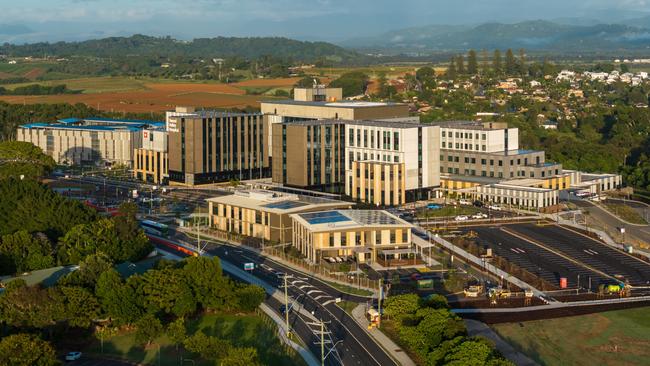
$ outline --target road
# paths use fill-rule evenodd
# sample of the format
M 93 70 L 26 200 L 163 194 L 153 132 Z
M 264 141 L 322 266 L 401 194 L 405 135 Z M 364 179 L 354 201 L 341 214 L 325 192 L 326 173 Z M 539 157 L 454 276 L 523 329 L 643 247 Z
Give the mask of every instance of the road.
M 589 212 L 589 216 L 606 226 L 607 231 L 611 233 L 617 233 L 619 227 L 624 227 L 626 231 L 626 236 L 631 237 L 641 242 L 650 243 L 650 225 L 631 225 L 624 222 L 617 217 L 606 210 L 596 205 L 591 201 L 579 199 L 571 199 L 571 202 L 581 209 L 585 211 Z M 636 208 L 634 203 L 627 201 L 624 203 Z
M 341 342 L 337 349 L 341 362 L 336 362 L 328 359 L 328 364 L 335 365 L 396 365 L 395 361 L 372 339 L 365 329 L 361 328 L 355 320 L 335 303 L 336 298 L 347 301 L 362 303 L 373 300 L 366 297 L 343 293 L 315 278 L 282 265 L 243 247 L 234 247 L 223 244 L 210 244 L 205 250 L 205 255 L 216 256 L 222 260 L 243 269 L 244 263 L 255 263 L 255 268 L 251 274 L 284 292 L 283 277 L 285 273 L 290 276 L 288 282 L 288 293 L 292 299 L 298 299 L 301 306 L 316 317 L 326 322 L 326 326 L 331 335 L 333 343 Z M 315 344 L 316 339 L 314 333 L 302 318 L 294 313 L 291 320 L 295 329 L 316 356 L 320 357 L 320 345 Z M 271 307 L 279 312 L 281 304 L 271 298 L 265 302 Z M 184 236 L 180 233 L 169 233 L 176 242 Z

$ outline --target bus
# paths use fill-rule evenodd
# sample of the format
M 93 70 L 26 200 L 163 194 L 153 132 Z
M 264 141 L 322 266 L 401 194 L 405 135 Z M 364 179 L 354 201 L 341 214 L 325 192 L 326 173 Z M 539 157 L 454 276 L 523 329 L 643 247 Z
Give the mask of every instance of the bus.
M 149 220 L 144 220 L 140 222 L 141 228 L 148 234 L 156 235 L 162 237 L 167 237 L 169 232 L 168 225 Z

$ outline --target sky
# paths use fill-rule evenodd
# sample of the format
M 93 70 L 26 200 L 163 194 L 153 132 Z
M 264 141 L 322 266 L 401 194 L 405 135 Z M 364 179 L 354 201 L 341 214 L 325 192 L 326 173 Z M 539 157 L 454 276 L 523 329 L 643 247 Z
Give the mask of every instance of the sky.
M 168 35 L 180 39 L 223 36 L 283 36 L 304 40 L 317 40 L 336 41 L 378 34 L 391 30 L 431 24 L 475 24 L 494 21 L 507 22 L 542 19 L 575 18 L 595 19 L 600 22 L 613 22 L 650 15 L 650 0 L 398 0 L 126 0 L 0 0 L 0 42 L 21 43 L 43 41 L 78 40 L 111 36 L 128 36 L 136 33 L 160 36 Z

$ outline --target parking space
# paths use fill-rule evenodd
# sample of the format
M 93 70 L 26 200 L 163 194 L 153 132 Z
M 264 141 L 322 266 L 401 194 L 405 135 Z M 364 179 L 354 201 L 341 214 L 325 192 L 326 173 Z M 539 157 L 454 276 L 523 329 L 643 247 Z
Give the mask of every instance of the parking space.
M 620 277 L 634 286 L 644 286 L 650 284 L 650 264 L 636 258 L 576 232 L 554 225 L 542 227 L 530 224 L 508 226 L 515 232 L 530 238 L 551 249 L 562 253 L 608 275 Z
M 571 261 L 551 251 L 505 232 L 501 227 L 474 227 L 470 229 L 478 234 L 477 243 L 492 249 L 494 255 L 501 257 L 536 276 L 559 288 L 560 284 L 560 278 L 567 278 L 568 288 L 577 288 L 578 277 L 582 279 L 580 285 L 585 288 L 589 286 L 589 279 L 591 279 L 591 290 L 596 290 L 599 284 L 611 283 L 612 280 Z

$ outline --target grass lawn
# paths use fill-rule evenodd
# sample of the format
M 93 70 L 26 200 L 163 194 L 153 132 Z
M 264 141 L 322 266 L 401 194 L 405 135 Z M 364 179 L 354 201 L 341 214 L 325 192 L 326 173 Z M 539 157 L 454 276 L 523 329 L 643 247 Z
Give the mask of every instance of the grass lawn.
M 256 348 L 262 364 L 267 365 L 305 365 L 300 357 L 286 354 L 283 345 L 277 336 L 277 330 L 274 324 L 269 324 L 264 317 L 252 315 L 210 314 L 187 323 L 188 335 L 200 330 L 209 335 L 229 340 L 234 346 L 244 346 Z M 158 354 L 160 344 L 160 366 L 174 366 L 179 364 L 179 360 L 182 355 L 165 335 L 159 337 L 151 347 L 145 349 L 141 346 L 135 344 L 135 336 L 133 332 L 125 332 L 104 341 L 104 354 L 125 359 L 142 364 L 158 364 L 159 355 Z M 185 351 L 183 357 L 194 359 L 197 365 L 214 365 L 214 363 L 201 360 Z M 84 352 L 101 355 L 101 344 L 97 342 Z
M 373 292 L 368 290 L 362 289 L 356 287 L 340 284 L 335 282 L 323 281 L 325 282 L 329 285 L 338 290 L 344 292 L 355 295 L 366 296 L 370 296 L 374 294 Z
M 336 304 L 336 305 L 343 309 L 345 312 L 351 315 L 352 315 L 352 311 L 360 304 L 354 302 L 348 301 L 342 301 Z
M 616 311 L 572 317 L 534 321 L 519 323 L 498 324 L 493 327 L 504 339 L 542 365 L 638 365 L 647 364 L 650 357 L 650 307 Z
M 480 211 L 479 209 L 473 206 L 459 206 L 455 208 L 452 206 L 444 206 L 439 209 L 431 210 L 432 209 L 420 210 L 417 211 L 417 217 L 423 219 L 427 217 L 433 218 L 442 217 L 453 217 L 461 215 L 465 215 L 470 216 Z
M 604 202 L 603 204 L 607 209 L 607 210 L 615 215 L 620 218 L 628 222 L 635 224 L 647 224 L 646 220 L 641 216 L 637 210 L 627 205 L 621 203 L 609 202 Z

